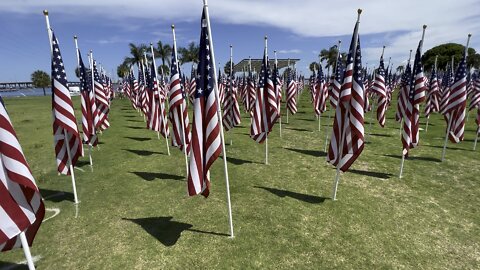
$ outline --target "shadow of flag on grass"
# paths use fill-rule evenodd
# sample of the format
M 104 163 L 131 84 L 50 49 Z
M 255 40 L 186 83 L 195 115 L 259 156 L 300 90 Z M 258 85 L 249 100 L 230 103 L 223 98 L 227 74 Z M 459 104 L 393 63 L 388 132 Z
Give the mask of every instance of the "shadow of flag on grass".
M 130 221 L 139 225 L 148 233 L 154 237 L 164 245 L 168 247 L 175 245 L 183 232 L 188 231 L 206 234 L 221 236 L 230 236 L 227 234 L 204 231 L 192 229 L 193 225 L 191 224 L 176 221 L 172 220 L 174 218 L 170 216 L 168 217 L 156 217 L 140 218 L 136 219 L 122 218 L 124 220 Z
M 267 191 L 279 197 L 288 197 L 301 201 L 314 204 L 315 203 L 323 203 L 326 199 L 330 199 L 328 198 L 311 195 L 294 192 L 286 190 L 282 190 L 274 188 L 265 187 L 259 186 L 253 186 L 256 188 L 262 189 Z

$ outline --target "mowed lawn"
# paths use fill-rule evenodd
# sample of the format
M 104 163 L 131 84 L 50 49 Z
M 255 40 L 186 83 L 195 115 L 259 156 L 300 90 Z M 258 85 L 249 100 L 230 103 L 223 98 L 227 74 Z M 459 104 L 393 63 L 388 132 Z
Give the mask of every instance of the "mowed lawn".
M 210 198 L 188 197 L 184 158 L 178 149 L 171 148 L 171 156 L 166 155 L 165 139 L 158 140 L 155 133 L 146 129 L 143 117 L 133 110 L 127 100 L 114 100 L 110 114 L 111 126 L 100 138 L 100 147 L 93 152 L 93 173 L 86 157 L 82 158 L 75 172 L 80 203 L 77 210 L 74 204 L 70 177 L 57 175 L 54 157 L 49 97 L 4 99 L 26 156 L 48 208 L 58 208 L 61 212 L 55 217 L 42 223 L 31 252 L 40 258 L 36 264 L 39 269 L 318 269 L 328 268 L 349 269 L 395 268 L 410 269 L 472 269 L 480 267 L 480 149 L 472 152 L 475 127 L 473 112 L 467 124 L 465 141 L 457 145 L 449 143 L 445 162 L 440 162 L 446 123 L 440 115 L 432 115 L 427 133 L 421 130 L 419 147 L 411 151 L 411 157 L 406 161 L 403 178 L 398 178 L 401 153 L 399 125 L 394 119 L 395 103 L 390 107 L 386 127 L 381 129 L 375 121 L 370 129 L 371 112 L 366 115 L 367 144 L 361 156 L 347 173 L 342 174 L 336 201 L 330 200 L 335 169 L 325 161 L 324 144 L 329 112 L 322 116 L 320 133 L 306 90 L 300 98 L 299 112 L 285 123 L 285 108 L 283 112 L 282 139 L 277 123 L 268 141 L 270 165 L 264 165 L 264 145 L 255 143 L 249 136 L 250 119 L 243 114 L 241 126 L 226 134 L 228 163 L 235 234 L 235 239 L 229 238 L 225 185 L 222 159 L 217 159 L 211 171 L 212 186 Z M 0 266 L 12 267 L 24 259 L 23 251 L 19 249 L 0 254 Z M 75 97 L 77 120 L 80 124 L 79 98 Z M 47 211 L 46 219 L 54 213 Z

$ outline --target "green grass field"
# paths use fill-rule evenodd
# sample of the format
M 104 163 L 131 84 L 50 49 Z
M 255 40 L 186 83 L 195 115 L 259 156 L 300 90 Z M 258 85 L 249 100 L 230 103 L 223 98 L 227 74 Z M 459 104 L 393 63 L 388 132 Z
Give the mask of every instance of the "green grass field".
M 59 215 L 43 223 L 32 247 L 32 256 L 42 256 L 36 264 L 39 269 L 316 269 L 330 268 L 347 269 L 478 269 L 480 265 L 480 189 L 479 150 L 472 152 L 475 127 L 473 113 L 466 127 L 465 141 L 457 145 L 449 144 L 445 162 L 440 162 L 446 124 L 438 114 L 431 117 L 428 133 L 421 131 L 420 147 L 411 150 L 411 157 L 406 161 L 403 179 L 398 178 L 401 150 L 398 125 L 394 120 L 395 104 L 389 109 L 386 129 L 381 129 L 375 121 L 362 155 L 347 173 L 342 174 L 336 201 L 330 199 L 335 169 L 325 161 L 324 145 L 329 113 L 323 115 L 320 133 L 309 100 L 305 91 L 300 101 L 299 112 L 283 125 L 283 135 L 280 139 L 278 123 L 269 137 L 269 165 L 264 165 L 264 145 L 259 145 L 249 138 L 249 118 L 243 117 L 241 126 L 226 134 L 227 150 L 235 234 L 235 239 L 229 239 L 223 161 L 219 158 L 212 168 L 212 190 L 209 198 L 187 196 L 183 153 L 171 147 L 172 156 L 166 155 L 165 140 L 158 140 L 156 134 L 146 129 L 142 117 L 132 109 L 127 100 L 114 100 L 111 113 L 111 128 L 102 135 L 100 149 L 93 152 L 94 167 L 92 173 L 86 157 L 81 160 L 76 175 L 79 200 L 77 219 L 70 177 L 57 175 L 54 157 L 51 122 L 50 99 L 46 97 L 5 99 L 5 103 L 34 176 L 45 200 L 46 207 L 61 209 Z M 13 267 L 24 258 L 23 251 L 19 249 L 0 254 L 0 267 Z M 80 122 L 79 100 L 76 96 L 77 118 Z M 366 133 L 372 114 L 366 116 Z M 46 212 L 46 219 L 54 213 Z

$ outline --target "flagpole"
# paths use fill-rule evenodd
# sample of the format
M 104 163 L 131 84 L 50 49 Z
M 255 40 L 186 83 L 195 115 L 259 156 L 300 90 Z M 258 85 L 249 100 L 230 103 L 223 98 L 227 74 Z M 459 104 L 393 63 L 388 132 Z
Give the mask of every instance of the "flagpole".
M 291 72 L 292 74 L 292 70 L 290 66 L 290 59 L 288 58 L 287 64 L 288 68 L 288 72 L 289 72 L 288 76 L 293 80 L 293 77 L 292 79 L 290 74 Z M 286 103 L 286 115 L 287 117 L 286 122 L 288 125 L 289 121 L 289 115 L 288 104 L 288 100 Z M 287 90 L 289 88 L 288 83 L 286 86 Z M 296 93 L 293 94 L 296 96 L 296 94 Z M 287 93 L 287 97 L 288 99 L 288 95 Z M 296 98 L 297 98 L 297 97 L 294 97 Z
M 25 233 L 26 232 L 21 232 L 19 236 L 21 241 L 22 246 L 29 270 L 35 270 L 34 262 L 33 261 L 27 239 Z
M 405 154 L 402 149 L 402 156 L 401 165 L 400 169 L 399 178 L 402 178 L 403 171 L 405 158 Z M 423 25 L 423 30 L 421 39 L 419 47 L 420 47 L 420 54 L 421 54 L 425 33 L 425 31 L 427 27 L 427 25 Z M 410 54 L 407 65 L 409 62 L 410 64 L 412 50 L 410 50 Z M 402 131 L 402 124 L 400 127 L 400 131 Z M 414 77 L 416 75 L 412 73 L 412 77 Z M 401 125 L 403 121 L 403 117 L 402 115 L 402 120 Z M 412 107 L 413 109 L 413 104 Z M 411 136 L 410 134 L 409 136 Z
M 180 104 L 181 118 L 182 138 L 184 157 L 185 155 L 186 174 L 188 178 L 189 168 L 188 163 L 187 146 L 186 141 L 185 126 L 183 113 L 184 111 L 183 104 L 183 100 Z M 176 38 L 174 25 L 172 24 L 171 26 L 173 37 L 175 56 L 177 58 L 176 48 Z M 178 60 L 179 59 L 174 59 L 177 67 L 177 71 L 179 71 Z M 182 100 L 183 98 L 183 92 L 182 94 Z M 180 82 L 180 87 L 182 87 L 181 84 Z M 179 72 L 179 76 L 180 78 L 180 74 Z
M 337 71 L 338 67 L 337 65 L 338 63 L 338 59 L 340 56 L 340 52 L 341 40 L 338 40 L 336 61 L 334 68 L 332 72 L 333 72 L 333 76 L 336 76 Z M 326 137 L 325 141 L 324 152 L 328 151 L 327 150 L 328 140 L 329 129 L 330 130 L 327 125 L 326 132 Z M 331 119 L 332 110 L 332 106 L 330 103 L 330 108 L 329 112 L 328 123 L 330 123 Z M 333 124 L 332 127 L 333 129 Z
M 341 139 L 339 143 L 340 147 L 339 148 L 339 154 L 337 162 L 335 180 L 333 185 L 332 200 L 335 201 L 336 199 L 336 195 L 338 187 L 340 172 L 340 166 L 342 158 L 343 152 L 343 146 L 340 145 L 342 145 L 344 140 L 345 140 L 346 130 L 345 125 L 349 123 L 345 121 L 341 136 Z M 362 10 L 358 8 L 357 14 L 358 12 L 356 25 L 353 37 L 353 50 L 352 54 L 353 59 L 356 59 L 356 55 L 358 38 L 358 25 L 360 22 L 360 17 Z M 340 94 L 339 97 L 339 102 L 336 106 L 340 106 Z
M 233 47 L 234 46 L 230 45 L 230 74 L 229 83 L 230 87 L 229 91 L 232 93 L 230 93 L 232 96 L 236 94 L 233 91 L 233 55 Z M 233 120 L 235 118 L 233 114 L 234 114 L 233 110 L 230 111 L 232 119 Z M 230 146 L 231 146 L 233 142 L 232 138 L 230 138 Z M 228 131 L 227 132 L 228 134 Z
M 282 129 L 281 112 L 281 100 L 278 100 L 279 119 L 279 128 L 280 138 L 282 138 Z M 276 82 L 274 82 L 275 88 L 276 88 L 275 91 L 278 99 L 279 95 L 279 92 L 276 91 L 281 91 L 281 90 L 277 84 L 278 82 L 278 77 L 277 79 L 276 77 Z M 274 49 L 275 65 L 275 69 L 277 73 L 278 70 L 277 53 L 276 49 L 275 51 Z M 277 77 L 277 75 L 275 76 Z
M 446 148 L 448 140 L 448 136 L 450 132 L 451 124 L 452 124 L 453 116 L 451 113 L 448 113 L 449 120 L 446 133 L 442 155 L 441 161 L 443 162 L 445 160 Z M 470 43 L 471 34 L 468 34 L 467 42 L 466 44 L 464 53 L 465 57 L 467 57 L 468 51 L 469 41 Z M 454 59 L 452 55 L 452 72 L 454 67 L 453 63 Z
M 230 233 L 230 237 L 233 238 L 234 236 L 232 214 L 230 194 L 229 181 L 227 161 L 223 128 L 222 117 L 222 113 L 219 100 L 218 85 L 214 54 L 213 43 L 213 38 L 211 34 L 211 30 L 209 16 L 207 0 L 203 0 L 204 5 L 204 9 L 207 23 L 207 27 L 209 39 L 209 43 L 212 60 L 213 70 L 214 68 L 213 76 L 214 86 L 214 90 L 217 102 L 217 114 L 219 119 L 220 129 L 220 133 L 222 144 L 222 152 L 224 164 L 224 169 L 226 186 L 227 200 L 229 220 Z
M 158 92 L 161 111 L 160 112 L 162 119 L 162 126 L 165 136 L 165 141 L 168 155 L 170 155 L 168 140 L 167 135 L 165 121 L 166 123 L 166 118 L 162 112 L 166 109 L 164 107 L 163 109 L 164 104 L 160 101 L 160 87 L 159 89 L 160 82 L 158 79 L 158 72 L 155 60 L 155 57 L 152 43 L 150 43 L 150 47 L 152 55 L 152 60 L 155 68 L 155 79 L 156 77 L 158 83 L 157 86 L 157 92 Z M 157 132 L 157 136 L 159 136 L 159 132 Z M 162 70 L 163 72 L 163 68 L 162 66 Z
M 64 144 L 67 151 L 68 159 L 68 164 L 71 174 L 72 183 L 74 195 L 74 203 L 77 204 L 79 203 L 78 200 L 76 189 L 76 185 L 75 180 L 74 171 L 71 160 L 70 147 L 70 143 L 67 134 L 68 134 L 65 129 L 63 129 L 64 137 Z M 50 45 L 51 55 L 53 55 L 52 46 L 52 34 L 48 16 L 48 12 L 49 11 L 45 10 L 43 12 L 45 16 L 47 28 L 47 32 L 49 37 L 49 41 Z
M 144 70 L 143 58 L 140 63 L 141 63 L 141 67 L 143 79 L 143 91 L 145 94 L 145 97 L 147 97 L 147 94 L 145 92 L 146 90 L 146 86 L 145 88 L 146 83 L 145 68 Z M 146 121 L 146 117 L 145 113 L 142 113 L 144 121 L 145 123 Z M 144 53 L 145 55 L 145 50 Z
M 265 130 L 266 130 L 265 149 L 265 164 L 268 165 L 268 125 Z M 265 52 L 266 56 L 268 53 L 267 44 L 268 39 L 266 35 L 265 38 Z M 267 123 L 265 117 L 266 119 L 265 113 L 267 112 L 263 112 L 264 120 L 264 125 Z M 268 62 L 268 56 L 265 57 L 265 59 L 266 63 L 264 63 L 265 65 L 266 66 Z M 265 103 L 265 88 L 264 91 L 264 98 L 263 102 Z
M 92 83 L 92 93 L 96 101 L 95 87 L 94 78 L 94 72 L 93 65 L 94 63 L 93 52 L 94 51 L 90 50 L 89 55 L 89 61 L 91 73 Z M 98 128 L 96 127 L 97 123 L 94 118 L 94 123 L 95 129 Z M 100 150 L 100 147 L 97 143 L 97 150 Z M 100 134 L 102 134 L 102 132 L 100 129 Z M 98 107 L 97 108 L 98 110 Z M 97 116 L 98 118 L 98 115 Z M 98 122 L 98 119 L 97 120 Z
M 75 34 L 74 39 L 74 41 L 76 50 L 77 62 L 77 68 L 80 68 L 80 60 L 78 44 L 77 36 Z M 92 150 L 92 146 L 90 142 L 89 145 L 89 162 L 92 169 L 93 170 Z
M 426 134 L 428 130 L 429 120 L 430 114 L 429 116 L 427 116 L 426 126 L 425 128 L 425 132 Z M 437 69 L 437 64 L 438 56 L 437 54 L 435 58 L 434 68 L 435 72 Z
M 371 115 L 370 118 L 369 125 L 369 129 L 368 134 L 365 139 L 370 137 L 372 128 L 372 123 L 374 120 L 375 104 L 376 103 L 372 101 Z M 373 68 L 373 80 L 375 80 L 376 73 L 375 66 Z M 382 59 L 383 57 L 385 46 L 383 46 L 382 55 Z M 366 94 L 365 97 L 366 98 L 368 99 L 368 97 Z M 378 100 L 377 101 L 378 103 Z
M 477 128 L 477 130 L 475 132 L 475 139 L 473 149 L 474 152 L 476 149 L 477 142 L 478 138 L 479 128 Z

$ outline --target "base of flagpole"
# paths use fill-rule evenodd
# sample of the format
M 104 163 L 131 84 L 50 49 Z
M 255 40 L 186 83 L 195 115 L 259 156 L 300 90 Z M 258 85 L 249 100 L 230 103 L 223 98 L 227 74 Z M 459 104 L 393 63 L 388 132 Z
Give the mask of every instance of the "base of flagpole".
M 29 270 L 35 270 L 35 268 L 31 254 L 27 239 L 24 231 L 19 234 L 22 245 L 22 246 L 25 256 Z

